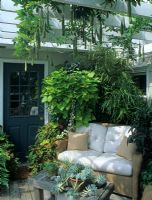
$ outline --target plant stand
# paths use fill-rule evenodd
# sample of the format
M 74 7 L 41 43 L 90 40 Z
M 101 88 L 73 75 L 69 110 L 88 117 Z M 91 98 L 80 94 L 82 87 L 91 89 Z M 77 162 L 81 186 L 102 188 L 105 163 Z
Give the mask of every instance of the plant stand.
M 44 194 L 44 190 L 49 191 L 50 191 L 50 188 L 54 185 L 54 181 L 51 181 L 48 176 L 48 173 L 44 171 L 41 171 L 38 175 L 34 176 L 29 179 L 30 182 L 34 188 L 35 198 L 35 200 L 44 200 Z M 100 193 L 100 195 L 97 199 L 94 197 L 82 197 L 77 200 L 109 200 L 110 196 L 112 193 L 114 189 L 114 185 L 112 183 L 108 183 L 106 187 L 104 188 L 99 189 Z M 56 196 L 50 194 L 50 195 L 47 200 L 68 200 L 72 199 L 68 197 L 67 198 L 66 193 L 55 195 Z M 46 197 L 45 199 L 46 200 Z

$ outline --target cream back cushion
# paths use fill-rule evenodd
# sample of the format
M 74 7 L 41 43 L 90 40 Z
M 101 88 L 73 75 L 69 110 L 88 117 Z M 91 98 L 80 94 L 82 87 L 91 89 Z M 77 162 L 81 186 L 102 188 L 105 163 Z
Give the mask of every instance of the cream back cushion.
M 107 153 L 116 153 L 117 149 L 120 144 L 122 140 L 124 135 L 127 135 L 125 136 L 129 135 L 129 131 L 131 127 L 129 126 L 114 126 L 112 127 L 108 127 L 107 133 L 104 146 L 104 152 Z
M 68 146 L 67 150 L 80 150 L 84 151 L 88 150 L 88 133 L 81 133 L 69 132 L 68 137 Z
M 107 127 L 104 126 L 100 124 L 94 123 L 90 123 L 90 126 L 91 130 L 89 136 L 89 149 L 96 150 L 94 151 L 100 152 L 102 153 L 104 149 L 104 145 L 107 132 Z

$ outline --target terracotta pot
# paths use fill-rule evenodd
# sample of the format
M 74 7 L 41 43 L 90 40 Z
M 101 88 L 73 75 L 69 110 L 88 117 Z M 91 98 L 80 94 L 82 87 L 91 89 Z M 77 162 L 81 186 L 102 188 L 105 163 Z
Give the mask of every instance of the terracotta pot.
M 82 191 L 87 185 L 91 184 L 91 182 L 89 180 L 84 182 L 84 181 L 77 179 L 73 178 L 69 178 L 68 180 L 69 184 L 69 186 L 73 186 L 71 185 L 76 184 L 76 181 L 78 185 L 80 185 L 79 189 L 78 190 L 78 191 Z

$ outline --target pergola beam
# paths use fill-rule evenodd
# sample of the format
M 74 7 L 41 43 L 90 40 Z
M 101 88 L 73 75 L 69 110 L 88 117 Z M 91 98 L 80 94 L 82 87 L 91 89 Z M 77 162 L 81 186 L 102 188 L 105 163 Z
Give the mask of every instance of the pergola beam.
M 99 9 L 107 11 L 111 11 L 113 12 L 127 14 L 128 12 L 128 7 L 126 2 L 121 0 L 117 0 L 115 4 L 114 3 L 112 7 L 110 4 L 105 4 L 105 1 L 103 0 L 53 0 L 53 1 L 61 3 L 76 5 L 85 7 L 96 8 L 94 9 Z M 131 6 L 132 10 L 132 15 L 138 16 L 149 17 L 147 18 L 152 18 L 152 4 L 142 3 L 140 4 L 142 5 L 133 6 L 133 5 Z

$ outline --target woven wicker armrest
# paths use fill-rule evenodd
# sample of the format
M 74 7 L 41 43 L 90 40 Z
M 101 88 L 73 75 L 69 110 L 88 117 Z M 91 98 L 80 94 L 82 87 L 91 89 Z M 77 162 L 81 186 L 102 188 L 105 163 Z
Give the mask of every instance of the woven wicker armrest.
M 143 158 L 142 154 L 140 153 L 137 153 L 133 154 L 133 177 L 134 175 L 138 176 L 140 172 L 142 164 Z
M 139 180 L 139 176 L 141 169 L 143 158 L 142 154 L 138 153 L 134 153 L 136 154 L 133 154 L 133 178 L 132 182 L 133 186 L 133 195 L 132 193 L 133 200 L 137 200 L 138 198 L 138 194 Z

